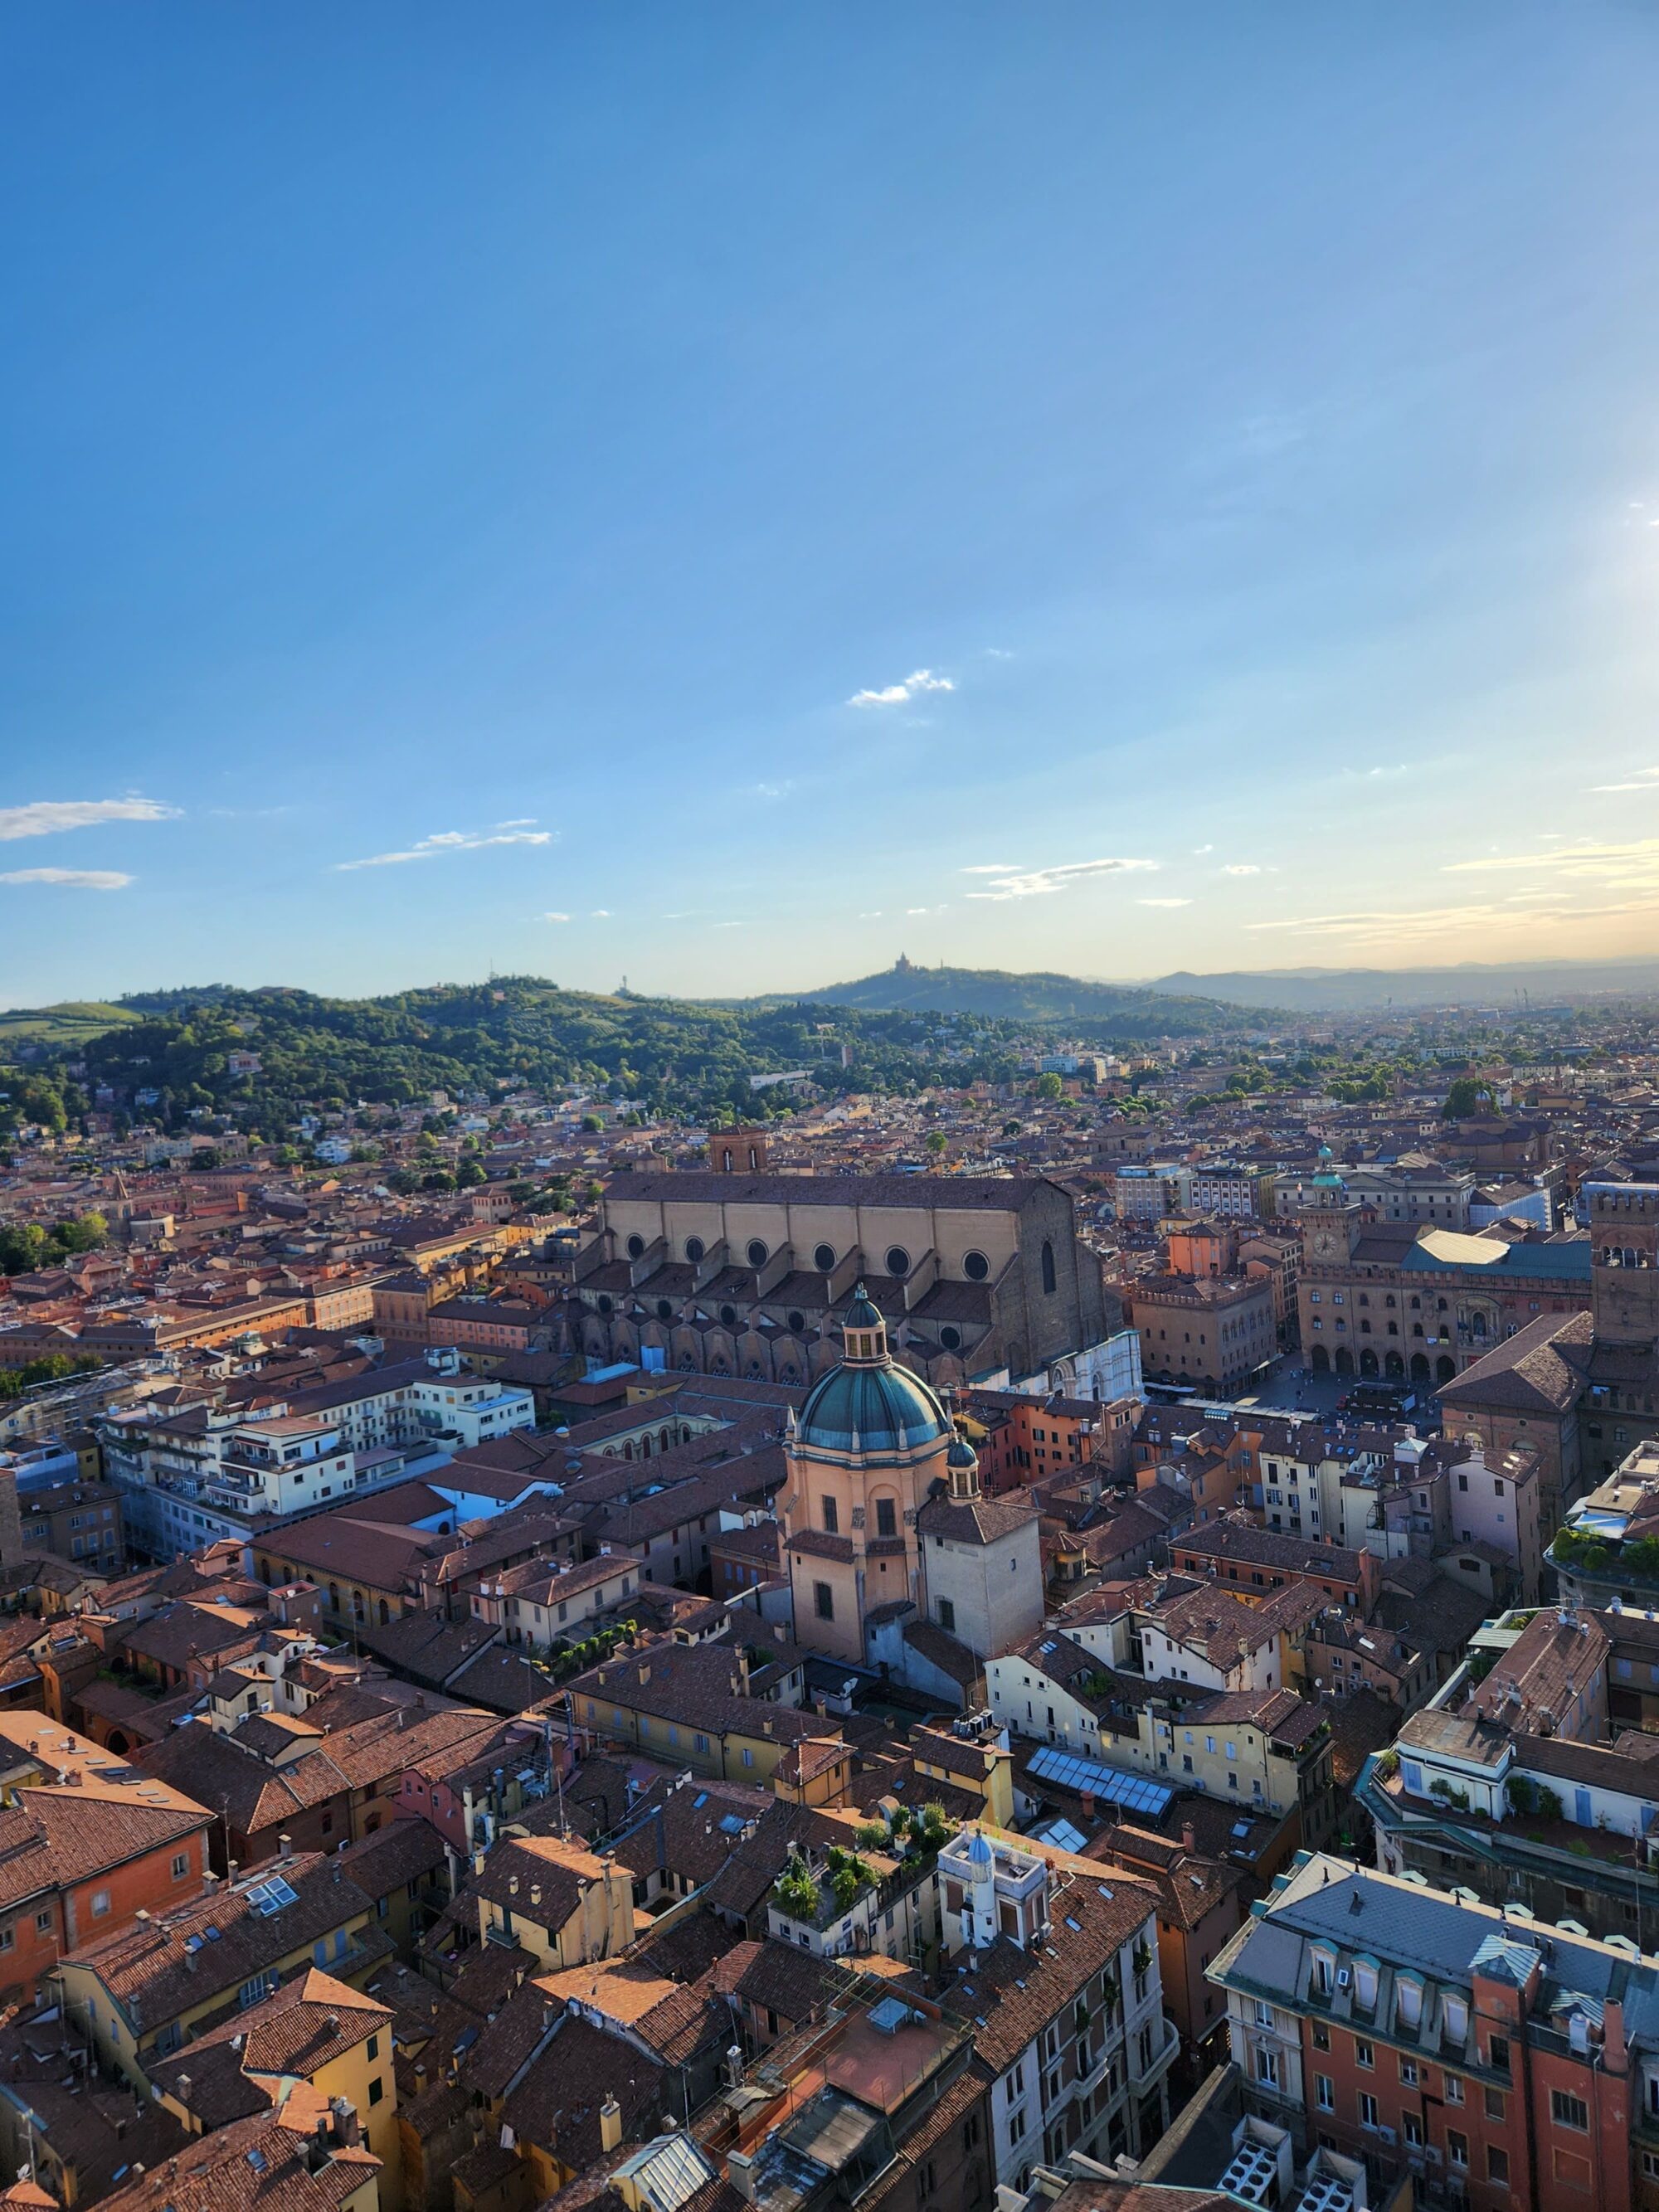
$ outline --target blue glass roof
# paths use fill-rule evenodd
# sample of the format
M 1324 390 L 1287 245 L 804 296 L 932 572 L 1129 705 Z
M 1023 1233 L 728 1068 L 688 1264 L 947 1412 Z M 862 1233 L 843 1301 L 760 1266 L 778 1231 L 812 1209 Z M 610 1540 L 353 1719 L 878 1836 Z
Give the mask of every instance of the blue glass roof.
M 1045 1746 L 1034 1753 L 1030 1761 L 1030 1771 L 1037 1778 L 1081 1794 L 1085 1792 L 1117 1805 L 1123 1811 L 1146 1814 L 1155 1819 L 1161 1816 L 1176 1793 L 1175 1788 L 1152 1778 L 1106 1766 L 1057 1747 Z

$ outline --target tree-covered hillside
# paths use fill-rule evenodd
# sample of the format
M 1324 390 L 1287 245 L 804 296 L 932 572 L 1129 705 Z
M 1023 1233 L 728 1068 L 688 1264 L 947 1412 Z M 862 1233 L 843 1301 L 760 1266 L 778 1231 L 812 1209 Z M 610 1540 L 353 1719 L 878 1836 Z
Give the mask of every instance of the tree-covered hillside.
M 1130 986 L 1088 981 L 1059 974 L 919 967 L 907 964 L 850 982 L 830 985 L 800 994 L 811 1003 L 875 1010 L 928 1011 L 1023 1024 L 1062 1022 L 1073 1034 L 1096 1042 L 1200 1035 L 1246 1025 L 1242 1009 L 1198 996 L 1178 995 Z
M 471 986 L 437 986 L 362 1001 L 328 998 L 295 990 L 212 987 L 140 994 L 121 1002 L 122 1024 L 56 1050 L 34 1044 L 27 1072 L 32 1093 L 56 1083 L 74 1107 L 107 1085 L 119 1108 L 178 1127 L 195 1108 L 228 1113 L 271 1135 L 290 1124 L 306 1107 L 410 1103 L 440 1088 L 452 1094 L 583 1085 L 675 1112 L 764 1111 L 786 1094 L 750 1091 L 750 1075 L 806 1067 L 823 1088 L 903 1091 L 938 1082 L 1007 1077 L 1017 1065 L 1012 1034 L 995 1024 L 975 1024 L 969 1032 L 927 1016 L 772 1006 L 747 1008 L 568 991 L 541 979 L 515 976 Z M 233 1054 L 257 1054 L 258 1072 L 232 1073 Z M 841 1066 L 842 1045 L 852 1046 L 852 1066 Z

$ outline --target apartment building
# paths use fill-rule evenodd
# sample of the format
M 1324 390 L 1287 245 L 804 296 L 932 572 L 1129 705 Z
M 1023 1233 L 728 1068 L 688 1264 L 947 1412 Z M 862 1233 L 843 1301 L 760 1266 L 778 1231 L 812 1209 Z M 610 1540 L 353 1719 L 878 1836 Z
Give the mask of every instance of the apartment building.
M 1462 2204 L 1482 2212 L 1571 2212 L 1571 2208 L 1650 2208 L 1659 2201 L 1659 1972 L 1627 1947 L 1606 1944 L 1337 1858 L 1312 1854 L 1274 1882 L 1272 1894 L 1230 1942 L 1209 1972 L 1227 1998 L 1230 2042 L 1249 2111 L 1289 2130 L 1303 2151 L 1322 2147 L 1361 2160 L 1381 2188 L 1409 2173 L 1429 2204 Z
M 534 1401 L 530 1391 L 465 1373 L 455 1353 L 440 1352 L 311 1389 L 295 1390 L 262 1407 L 197 1405 L 161 1412 L 143 1404 L 108 1417 L 100 1425 L 106 1470 L 120 1493 L 131 1546 L 145 1556 L 166 1561 L 226 1538 L 246 1541 L 248 1530 L 443 1466 L 456 1454 L 534 1426 Z
M 994 2075 L 990 2114 L 998 2184 L 1024 2189 L 1037 2165 L 1052 2165 L 1074 2150 L 1104 2161 L 1146 2149 L 1162 2134 L 1168 2112 L 1166 2077 L 1181 2045 L 1177 2031 L 1164 2013 L 1157 1936 L 1157 1891 L 1139 1877 L 1045 1846 L 965 1828 L 938 1856 L 942 1942 L 954 1976 L 947 2002 L 972 2019 L 976 2057 Z
M 121 1492 L 114 1485 L 97 1481 L 71 1480 L 18 1489 L 18 1508 L 22 1539 L 27 1544 L 110 1574 L 119 1571 L 125 1554 Z
M 1389 1752 L 1366 1763 L 1356 1796 L 1375 1826 L 1378 1865 L 1401 1874 L 1418 1874 L 1492 1903 L 1516 1900 L 1544 1920 L 1650 1948 L 1659 1938 L 1659 1870 L 1652 1835 L 1659 1772 L 1659 1621 L 1644 1614 L 1550 1607 L 1530 1615 L 1506 1616 L 1477 1635 L 1474 1654 L 1435 1697 L 1403 1723 Z
M 357 1988 L 391 1948 L 374 1924 L 373 1901 L 319 1853 L 297 1854 L 229 1883 L 211 1879 L 208 1894 L 68 1953 L 58 1966 L 57 1981 L 64 2003 L 101 2067 L 144 2090 L 154 2063 L 178 2050 L 189 2036 L 268 1997 L 295 1973 L 314 1965 Z

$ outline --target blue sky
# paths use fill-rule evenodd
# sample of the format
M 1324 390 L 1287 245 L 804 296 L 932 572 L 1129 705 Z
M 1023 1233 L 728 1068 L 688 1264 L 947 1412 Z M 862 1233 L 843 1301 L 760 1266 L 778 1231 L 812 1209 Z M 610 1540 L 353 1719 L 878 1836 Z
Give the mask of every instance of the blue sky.
M 0 410 L 0 1001 L 15 1004 L 216 979 L 360 992 L 514 969 L 589 987 L 721 993 L 818 983 L 912 957 L 1096 975 L 1659 951 L 1659 16 L 1631 5 L 1012 5 L 325 7 L 20 7 L 0 25 L 0 194 L 9 212 Z

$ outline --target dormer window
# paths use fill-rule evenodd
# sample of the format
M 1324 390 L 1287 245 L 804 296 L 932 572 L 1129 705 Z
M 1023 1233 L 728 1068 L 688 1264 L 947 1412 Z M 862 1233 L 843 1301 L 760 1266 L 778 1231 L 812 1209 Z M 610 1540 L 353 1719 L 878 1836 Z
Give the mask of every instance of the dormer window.
M 1374 1962 L 1356 1960 L 1354 1966 L 1354 2001 L 1357 2007 L 1368 2012 L 1376 2008 L 1378 1985 L 1378 1968 Z
M 1410 1976 L 1402 1976 L 1397 1979 L 1395 1987 L 1396 2004 L 1399 2024 L 1403 2028 L 1415 2031 L 1420 2026 L 1423 2007 L 1423 1984 Z
M 1333 1992 L 1335 1975 L 1335 1961 L 1334 1954 L 1317 1948 L 1312 1954 L 1312 1985 L 1315 1994 L 1328 1998 Z
M 1461 2046 L 1467 2042 L 1468 2025 L 1468 2001 L 1460 1996 L 1447 1995 L 1443 2001 L 1443 2029 L 1446 2039 Z

